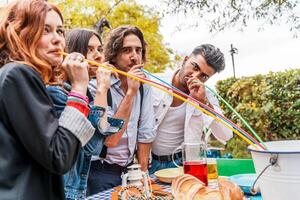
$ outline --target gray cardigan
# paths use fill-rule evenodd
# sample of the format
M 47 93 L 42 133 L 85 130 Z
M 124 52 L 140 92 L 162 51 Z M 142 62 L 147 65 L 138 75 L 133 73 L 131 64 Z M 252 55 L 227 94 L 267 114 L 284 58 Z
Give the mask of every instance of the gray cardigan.
M 94 129 L 84 115 L 74 108 L 68 106 L 59 119 L 54 110 L 52 102 L 47 92 L 44 84 L 38 73 L 28 66 L 21 64 L 12 63 L 4 65 L 0 70 L 0 200 L 15 200 L 26 199 L 30 200 L 41 199 L 45 200 L 64 199 L 64 192 L 62 175 L 70 169 L 76 160 L 81 146 L 85 144 L 93 135 Z

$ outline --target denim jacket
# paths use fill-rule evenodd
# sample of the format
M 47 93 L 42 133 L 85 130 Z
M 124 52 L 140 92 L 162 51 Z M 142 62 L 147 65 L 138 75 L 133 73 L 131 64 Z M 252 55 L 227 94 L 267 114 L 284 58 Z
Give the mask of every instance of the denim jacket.
M 64 175 L 64 184 L 65 194 L 67 199 L 85 199 L 86 195 L 87 183 L 88 176 L 91 160 L 92 155 L 99 155 L 103 146 L 105 136 L 108 136 L 121 130 L 123 126 L 124 122 L 123 120 L 108 117 L 108 128 L 104 131 L 99 122 L 101 117 L 103 117 L 105 110 L 105 108 L 98 106 L 94 106 L 92 96 L 88 95 L 90 102 L 90 112 L 88 118 L 91 123 L 96 129 L 95 134 L 87 144 L 81 148 L 78 158 L 71 170 Z M 48 86 L 47 89 L 52 100 L 56 111 L 59 116 L 66 106 L 67 98 L 67 92 L 62 87 L 58 86 Z M 70 84 L 65 83 L 64 88 L 69 91 L 71 88 Z

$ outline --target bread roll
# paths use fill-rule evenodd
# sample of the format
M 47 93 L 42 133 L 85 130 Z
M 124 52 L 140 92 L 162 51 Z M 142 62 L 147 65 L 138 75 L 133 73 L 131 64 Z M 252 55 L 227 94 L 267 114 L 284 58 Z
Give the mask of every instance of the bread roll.
M 219 190 L 210 188 L 211 187 L 206 187 L 205 184 L 193 176 L 192 176 L 188 174 L 184 174 L 184 175 L 178 177 L 173 180 L 172 185 L 172 193 L 174 197 L 178 200 L 188 200 L 186 199 L 193 200 L 242 200 L 244 199 L 244 195 L 240 188 L 234 183 L 229 181 L 230 180 L 222 179 L 219 180 L 220 188 Z
M 203 183 L 193 176 L 186 174 L 187 175 L 180 176 L 176 178 L 172 181 L 172 188 L 171 186 L 173 196 L 176 197 L 177 200 L 185 200 L 191 187 L 195 187 L 194 188 L 195 191 L 195 188 L 199 188 L 204 187 L 204 183 Z
M 210 187 L 203 187 L 202 189 L 197 192 L 193 198 L 193 200 L 223 200 L 221 193 L 220 194 L 219 190 L 208 188 Z
M 238 185 L 228 180 L 220 178 L 219 181 L 220 190 L 224 197 L 226 196 L 228 199 L 232 200 L 243 200 L 244 198 L 244 194 L 243 192 Z M 229 198 L 228 198 L 228 194 L 231 197 Z M 224 198 L 224 200 L 228 200 L 225 198 Z

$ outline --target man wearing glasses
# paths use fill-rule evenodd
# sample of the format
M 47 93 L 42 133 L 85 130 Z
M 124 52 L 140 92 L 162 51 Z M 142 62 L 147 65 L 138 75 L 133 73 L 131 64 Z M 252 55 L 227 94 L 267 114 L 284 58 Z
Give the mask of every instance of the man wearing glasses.
M 198 142 L 203 140 L 203 128 L 209 128 L 217 139 L 223 143 L 232 137 L 232 132 L 222 124 L 218 122 L 213 118 L 207 115 L 188 104 L 170 95 L 155 89 L 153 91 L 154 97 L 155 128 L 157 135 L 152 145 L 152 162 L 149 171 L 150 174 L 160 169 L 176 167 L 172 161 L 172 154 L 176 148 L 182 144 L 182 142 Z M 167 81 L 173 86 L 197 100 L 213 109 L 219 113 L 222 113 L 217 100 L 211 93 L 206 90 L 203 84 L 217 72 L 219 72 L 223 70 L 225 66 L 224 54 L 217 48 L 215 46 L 208 44 L 204 44 L 195 48 L 190 55 L 185 57 L 181 68 L 172 76 L 162 78 Z M 177 164 L 182 164 L 182 157 L 181 152 L 175 152 L 174 159 Z

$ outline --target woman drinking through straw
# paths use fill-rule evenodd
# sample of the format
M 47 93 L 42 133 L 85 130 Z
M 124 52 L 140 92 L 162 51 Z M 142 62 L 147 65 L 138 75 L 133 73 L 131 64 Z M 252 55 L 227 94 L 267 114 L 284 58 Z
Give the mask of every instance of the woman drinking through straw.
M 22 0 L 10 4 L 5 13 L 0 24 L 0 144 L 0 193 L 1 199 L 9 199 L 13 200 L 24 199 L 32 200 L 37 199 L 50 200 L 65 199 L 64 195 L 62 174 L 66 173 L 72 167 L 76 160 L 81 147 L 85 145 L 93 135 L 95 130 L 87 118 L 89 111 L 88 100 L 86 96 L 87 86 L 89 81 L 87 63 L 83 62 L 83 56 L 77 52 L 66 57 L 64 61 L 62 56 L 56 53 L 65 49 L 65 42 L 62 16 L 57 7 L 43 0 Z M 60 117 L 55 113 L 53 104 L 47 91 L 45 85 L 49 80 L 52 73 L 52 67 L 61 65 L 69 78 L 72 87 L 71 94 L 68 95 L 68 102 Z
M 107 93 L 110 86 L 110 81 L 111 71 L 107 69 L 95 67 L 96 66 L 89 65 L 89 76 L 92 77 L 96 76 L 97 91 L 94 99 L 87 89 L 87 93 L 90 103 L 90 110 L 88 118 L 96 129 L 95 133 L 91 140 L 82 148 L 76 163 L 69 172 L 64 175 L 65 193 L 67 199 L 86 199 L 87 179 L 91 161 L 92 155 L 98 156 L 102 149 L 104 141 L 104 137 L 120 131 L 123 124 L 123 120 L 112 118 L 107 118 L 107 114 L 106 110 L 107 104 Z M 103 49 L 100 36 L 92 30 L 84 29 L 74 29 L 66 34 L 67 48 L 68 52 L 78 52 L 83 54 L 87 59 L 101 63 L 104 61 Z M 72 88 L 66 76 L 61 85 L 53 86 L 48 86 L 47 88 L 54 103 L 57 112 L 60 114 L 65 107 L 68 99 L 68 93 Z M 107 62 L 106 65 L 111 66 Z

